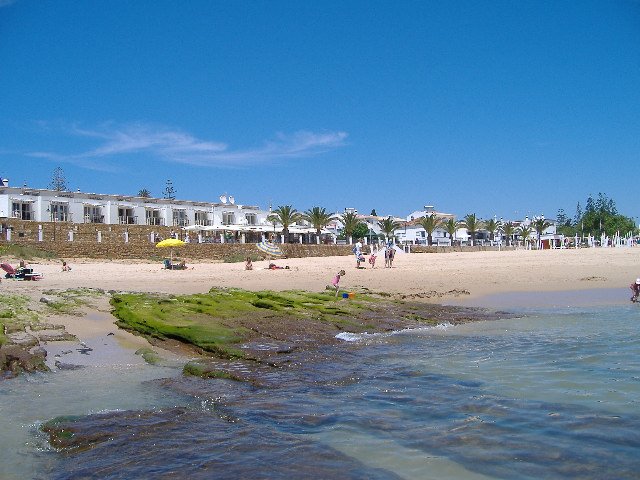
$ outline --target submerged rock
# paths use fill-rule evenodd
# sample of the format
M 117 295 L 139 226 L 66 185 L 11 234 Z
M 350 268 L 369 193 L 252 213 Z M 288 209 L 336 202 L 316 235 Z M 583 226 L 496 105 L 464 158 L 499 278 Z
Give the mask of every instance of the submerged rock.
M 54 366 L 60 370 L 77 370 L 85 368 L 87 366 L 61 362 L 57 360 L 56 360 Z
M 15 345 L 4 345 L 0 346 L 0 370 L 7 372 L 12 376 L 25 372 L 50 371 L 50 369 L 45 365 L 46 351 L 39 347 L 28 349 L 29 346 Z

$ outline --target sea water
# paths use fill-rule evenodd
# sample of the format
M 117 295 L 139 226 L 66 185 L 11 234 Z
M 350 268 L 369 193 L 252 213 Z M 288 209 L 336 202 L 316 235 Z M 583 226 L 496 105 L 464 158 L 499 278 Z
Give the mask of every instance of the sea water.
M 441 479 L 638 478 L 640 474 L 640 369 L 640 305 L 608 302 L 604 305 L 519 308 L 517 318 L 433 327 L 385 334 L 341 335 L 342 344 L 325 349 L 317 359 L 267 374 L 267 387 L 257 387 L 226 380 L 182 379 L 178 372 L 162 383 L 147 381 L 167 373 L 152 366 L 130 368 L 128 382 L 122 382 L 122 375 L 104 376 L 102 386 L 90 383 L 89 388 L 111 392 L 103 402 L 87 399 L 69 406 L 68 396 L 58 400 L 60 376 L 41 375 L 0 384 L 2 415 L 13 415 L 11 431 L 24 430 L 19 447 L 3 454 L 2 461 L 13 465 L 9 477 L 5 463 L 2 478 L 70 479 L 75 478 L 339 478 Z M 110 428 L 111 438 L 83 452 L 57 452 L 46 447 L 37 432 L 36 424 L 58 414 L 93 414 L 106 409 L 146 411 L 141 421 L 129 412 L 115 413 L 103 421 L 87 420 L 87 430 Z M 22 411 L 21 399 L 36 395 L 47 400 L 39 420 Z M 88 379 L 74 380 L 73 372 L 67 372 L 71 388 L 85 389 Z M 6 431 L 1 428 L 2 444 L 6 446 Z

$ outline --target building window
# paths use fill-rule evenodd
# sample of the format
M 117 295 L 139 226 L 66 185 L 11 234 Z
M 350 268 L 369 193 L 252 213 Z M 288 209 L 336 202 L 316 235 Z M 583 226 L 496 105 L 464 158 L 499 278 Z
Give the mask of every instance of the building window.
M 147 209 L 145 213 L 146 225 L 157 225 L 159 226 L 164 224 L 163 220 L 160 216 L 160 212 L 159 210 L 151 209 Z
M 118 219 L 120 224 L 133 224 L 137 223 L 134 214 L 133 208 L 127 207 L 118 207 Z
M 12 217 L 23 220 L 32 220 L 33 213 L 32 212 L 30 203 L 22 202 L 12 202 Z
M 204 211 L 196 211 L 195 214 L 195 224 L 198 225 L 205 226 L 209 225 L 208 217 L 208 213 Z
M 85 223 L 104 223 L 104 215 L 102 215 L 102 207 L 98 206 L 94 206 L 84 205 L 84 219 Z
M 245 214 L 247 225 L 257 225 L 257 215 L 254 213 L 249 213 Z
M 235 216 L 234 212 L 223 212 L 223 223 L 224 225 L 228 225 L 235 224 Z
M 189 224 L 186 212 L 185 210 L 174 210 L 173 213 L 173 225 L 176 226 L 188 226 Z
M 69 209 L 68 205 L 64 204 L 56 204 L 52 203 L 49 208 L 50 221 L 55 222 L 66 222 L 71 220 L 69 214 Z

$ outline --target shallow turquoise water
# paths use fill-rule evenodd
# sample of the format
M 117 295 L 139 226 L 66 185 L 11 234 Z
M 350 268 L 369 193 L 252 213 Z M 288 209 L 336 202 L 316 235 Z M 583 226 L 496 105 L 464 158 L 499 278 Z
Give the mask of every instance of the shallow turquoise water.
M 67 454 L 32 448 L 33 440 L 16 454 L 23 465 L 31 464 L 30 478 L 406 478 L 426 479 L 549 478 L 638 478 L 640 469 L 640 342 L 638 334 L 640 305 L 598 305 L 522 309 L 520 318 L 375 335 L 344 336 L 349 340 L 324 352 L 320 362 L 269 373 L 270 388 L 258 389 L 235 382 L 175 378 L 160 385 L 143 381 L 162 373 L 152 368 L 123 386 L 104 378 L 104 390 L 121 389 L 128 401 L 106 400 L 116 407 L 151 411 L 144 419 L 125 413 L 89 417 L 85 426 L 88 432 L 112 428 L 112 439 L 86 452 Z M 21 394 L 29 394 L 30 385 L 44 380 L 34 379 L 27 383 Z M 57 410 L 53 396 L 47 414 Z M 78 413 L 96 413 L 77 405 Z M 11 400 L 12 388 L 0 400 Z M 166 410 L 169 405 L 180 405 L 180 410 Z

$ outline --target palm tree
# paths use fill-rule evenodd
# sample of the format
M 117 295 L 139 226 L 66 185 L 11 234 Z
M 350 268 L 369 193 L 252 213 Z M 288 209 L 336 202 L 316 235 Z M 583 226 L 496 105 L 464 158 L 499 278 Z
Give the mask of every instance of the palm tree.
M 285 205 L 283 206 L 278 206 L 272 213 L 269 217 L 269 221 L 275 221 L 279 223 L 283 226 L 283 232 L 285 240 L 285 243 L 288 242 L 289 232 L 288 227 L 302 218 L 302 214 L 290 205 Z
M 149 190 L 145 188 L 143 188 L 138 192 L 137 196 L 139 197 L 146 198 L 150 198 L 151 196 L 151 194 Z
M 501 225 L 501 222 L 494 219 L 491 219 L 485 222 L 484 223 L 484 227 L 490 234 L 490 240 L 493 241 L 495 236 L 495 232 L 500 229 Z
M 507 242 L 507 246 L 510 246 L 513 235 L 516 233 L 516 226 L 513 222 L 509 221 L 509 222 L 504 223 L 501 225 L 501 229 L 506 238 Z
M 347 211 L 339 217 L 340 220 L 343 225 L 343 231 L 345 235 L 349 240 L 351 244 L 351 238 L 358 224 L 362 223 L 361 222 L 357 215 L 356 211 Z
M 321 230 L 329 224 L 333 217 L 330 213 L 327 212 L 325 208 L 315 206 L 306 211 L 303 216 L 304 220 L 308 221 L 316 230 L 317 238 L 317 242 L 319 243 L 321 232 Z
M 474 244 L 475 235 L 478 230 L 481 226 L 481 222 L 476 217 L 475 213 L 473 214 L 467 214 L 464 218 L 460 225 L 465 228 L 466 228 L 471 240 L 471 246 L 475 245 Z
M 521 225 L 517 230 L 518 235 L 522 237 L 523 242 L 523 246 L 525 246 L 527 241 L 533 230 L 530 226 Z
M 539 216 L 541 217 L 535 217 L 533 223 L 533 227 L 537 234 L 537 248 L 541 248 L 541 236 L 547 228 L 548 228 L 553 224 L 544 218 L 545 217 Z
M 432 243 L 432 235 L 434 231 L 442 225 L 442 219 L 435 216 L 435 214 L 430 214 L 420 219 L 419 224 L 427 233 L 427 241 L 429 247 Z
M 454 238 L 455 235 L 458 228 L 458 222 L 453 218 L 449 218 L 444 223 L 443 221 L 442 226 L 445 230 L 450 236 L 451 242 L 451 246 L 453 246 Z
M 384 233 L 387 239 L 390 239 L 393 235 L 394 231 L 398 229 L 402 226 L 399 222 L 395 221 L 390 215 L 389 217 L 383 220 L 378 222 L 379 227 Z

